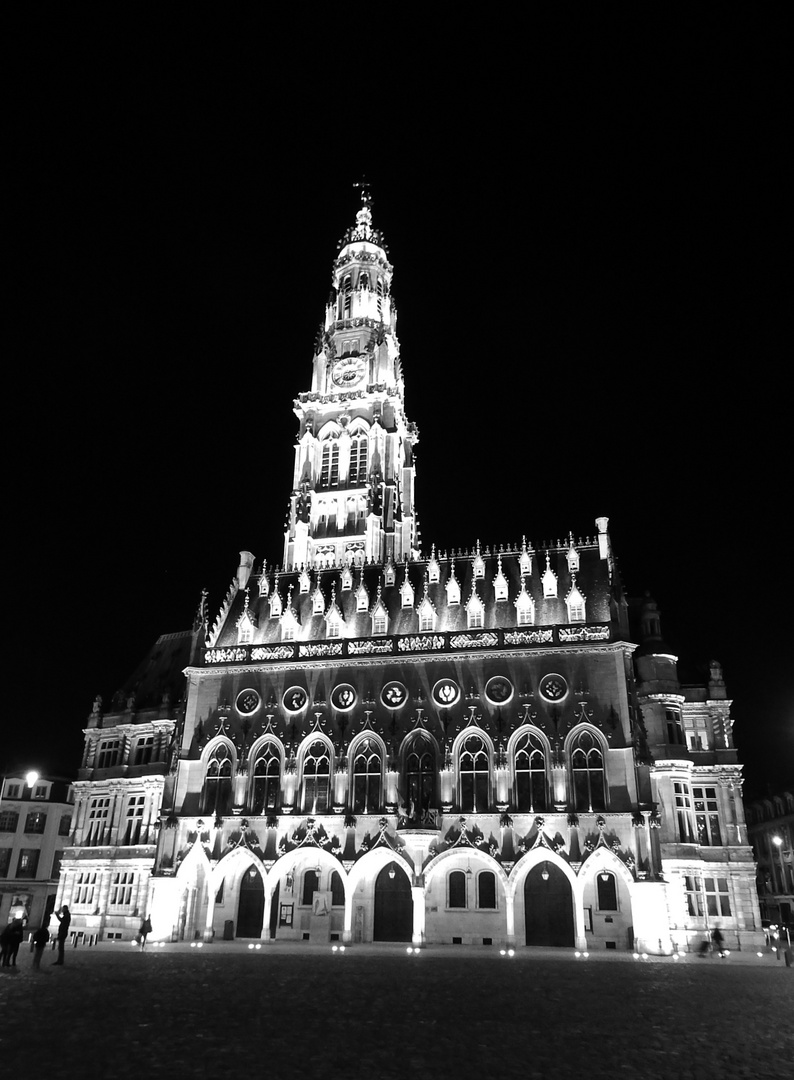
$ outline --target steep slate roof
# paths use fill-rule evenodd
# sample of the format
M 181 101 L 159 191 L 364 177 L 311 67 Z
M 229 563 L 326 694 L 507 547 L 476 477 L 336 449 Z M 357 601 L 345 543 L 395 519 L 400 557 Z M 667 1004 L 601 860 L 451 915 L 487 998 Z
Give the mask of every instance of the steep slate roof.
M 182 699 L 184 687 L 183 669 L 189 664 L 192 632 L 188 630 L 160 636 L 131 675 L 115 693 L 108 711 L 118 711 L 124 709 L 129 698 L 134 695 L 136 708 L 158 707 L 167 692 L 172 704 Z
M 387 635 L 413 634 L 419 631 L 418 609 L 423 599 L 430 557 L 394 565 L 394 585 L 385 585 L 385 564 L 368 564 L 363 568 L 363 581 L 370 597 L 366 611 L 357 611 L 356 594 L 362 575 L 360 568 L 352 566 L 353 588 L 342 590 L 342 567 L 310 571 L 311 583 L 308 592 L 300 593 L 300 570 L 268 572 L 268 596 L 260 595 L 261 574 L 252 576 L 248 583 L 248 610 L 255 624 L 252 642 L 272 644 L 282 640 L 280 619 L 270 616 L 270 598 L 277 587 L 286 612 L 291 585 L 291 608 L 296 612 L 299 624 L 296 634 L 297 641 L 326 640 L 327 636 L 326 612 L 330 606 L 333 585 L 336 603 L 344 618 L 343 637 L 367 637 L 372 635 L 372 612 L 378 597 L 378 586 L 389 617 Z M 474 580 L 474 563 L 478 550 L 439 553 L 435 556 L 439 567 L 439 581 L 428 585 L 427 595 L 436 612 L 435 632 L 467 630 L 467 606 L 474 585 L 484 607 L 483 629 L 517 626 L 516 600 L 521 590 L 520 547 L 511 548 L 479 551 L 484 564 L 484 577 Z M 525 576 L 526 590 L 534 602 L 534 627 L 569 623 L 565 599 L 575 579 L 568 567 L 569 541 L 552 544 L 526 548 L 531 560 L 531 573 Z M 613 621 L 610 600 L 622 598 L 615 573 L 610 582 L 609 560 L 600 558 L 597 539 L 574 541 L 580 564 L 575 576 L 577 586 L 585 598 L 586 623 L 607 623 Z M 231 599 L 216 635 L 209 642 L 216 647 L 236 646 L 238 637 L 237 624 L 244 611 L 246 592 L 238 591 Z M 550 566 L 557 577 L 557 597 L 544 598 L 542 580 L 548 552 Z M 445 586 L 454 569 L 460 588 L 460 604 L 449 605 Z M 501 562 L 501 571 L 508 584 L 508 600 L 496 601 L 494 582 Z M 324 614 L 313 614 L 312 599 L 318 579 L 325 598 Z M 406 575 L 414 591 L 413 605 L 404 609 L 400 590 Z

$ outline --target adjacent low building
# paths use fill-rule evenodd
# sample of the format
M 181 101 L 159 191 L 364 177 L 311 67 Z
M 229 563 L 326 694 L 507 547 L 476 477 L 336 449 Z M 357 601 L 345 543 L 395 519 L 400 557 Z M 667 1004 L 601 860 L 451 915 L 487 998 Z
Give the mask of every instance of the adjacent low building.
M 3 779 L 0 795 L 0 928 L 20 917 L 28 927 L 35 928 L 48 921 L 55 904 L 63 852 L 68 843 L 74 814 L 73 789 L 69 782 L 35 774 L 21 775 L 10 774 Z
M 748 832 L 758 866 L 757 881 L 761 914 L 765 924 L 778 925 L 788 928 L 790 935 L 794 935 L 794 791 L 783 791 L 747 805 Z

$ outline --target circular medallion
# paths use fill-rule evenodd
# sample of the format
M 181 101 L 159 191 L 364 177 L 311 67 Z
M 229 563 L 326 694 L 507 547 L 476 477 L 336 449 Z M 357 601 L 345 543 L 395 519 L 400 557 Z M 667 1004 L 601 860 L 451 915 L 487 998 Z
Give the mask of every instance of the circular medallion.
M 301 687 L 295 686 L 287 690 L 284 695 L 282 701 L 284 709 L 289 712 L 297 712 L 304 708 L 308 702 L 308 696 L 306 690 Z
M 247 689 L 240 692 L 236 700 L 236 707 L 238 712 L 243 715 L 250 715 L 258 709 L 261 703 L 260 695 L 254 689 Z
M 568 694 L 568 687 L 565 679 L 560 674 L 549 674 L 542 679 L 539 686 L 539 692 L 542 698 L 549 702 L 555 703 L 560 701 Z
M 485 687 L 485 695 L 487 700 L 491 703 L 497 705 L 503 705 L 509 702 L 513 696 L 514 690 L 512 683 L 504 676 L 495 676 L 488 680 Z
M 408 698 L 408 693 L 406 687 L 401 683 L 397 681 L 392 681 L 384 685 L 381 692 L 381 700 L 383 705 L 390 709 L 395 709 L 400 707 L 405 704 Z
M 349 684 L 339 684 L 332 690 L 331 697 L 331 703 L 336 710 L 340 711 L 348 711 L 355 705 L 357 695 L 354 688 Z
M 452 679 L 442 679 L 433 686 L 432 696 L 435 703 L 441 707 L 449 707 L 455 704 L 460 698 L 460 688 Z

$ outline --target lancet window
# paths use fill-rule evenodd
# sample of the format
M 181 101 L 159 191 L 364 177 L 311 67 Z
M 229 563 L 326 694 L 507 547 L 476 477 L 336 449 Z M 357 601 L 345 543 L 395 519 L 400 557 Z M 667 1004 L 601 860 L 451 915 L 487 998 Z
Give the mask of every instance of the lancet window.
M 596 811 L 605 809 L 605 780 L 603 756 L 600 746 L 594 735 L 587 731 L 582 731 L 571 744 L 571 768 L 575 809 L 583 811 Z
M 353 762 L 353 813 L 377 813 L 381 804 L 382 780 L 382 760 L 380 748 L 376 741 L 369 738 L 358 744 Z
M 223 743 L 214 748 L 209 757 L 205 777 L 203 807 L 203 813 L 211 812 L 222 815 L 228 812 L 231 805 L 233 766 L 232 755 L 227 745 Z
M 339 481 L 339 445 L 338 440 L 329 438 L 323 442 L 320 476 L 320 487 L 332 487 L 338 485 Z
M 465 739 L 459 750 L 458 765 L 460 788 L 460 804 L 462 811 L 475 813 L 487 811 L 489 807 L 489 753 L 484 741 L 480 736 L 472 735 Z
M 303 787 L 302 804 L 304 812 L 313 814 L 325 812 L 329 807 L 330 785 L 330 756 L 328 748 L 322 740 L 315 740 L 308 748 L 303 759 Z
M 349 485 L 354 486 L 366 483 L 369 442 L 366 433 L 361 433 L 351 437 L 350 448 L 349 471 Z
M 254 763 L 251 798 L 252 813 L 261 814 L 271 812 L 276 809 L 280 787 L 281 759 L 273 743 L 267 742 L 260 750 Z
M 547 805 L 546 753 L 545 746 L 540 736 L 532 732 L 526 732 L 517 739 L 514 752 L 515 786 L 515 801 L 518 812 L 533 812 L 546 811 Z
M 435 793 L 436 773 L 436 762 L 434 746 L 425 736 L 415 739 L 410 745 L 405 757 L 405 800 L 409 817 L 413 819 L 421 818 L 433 805 Z

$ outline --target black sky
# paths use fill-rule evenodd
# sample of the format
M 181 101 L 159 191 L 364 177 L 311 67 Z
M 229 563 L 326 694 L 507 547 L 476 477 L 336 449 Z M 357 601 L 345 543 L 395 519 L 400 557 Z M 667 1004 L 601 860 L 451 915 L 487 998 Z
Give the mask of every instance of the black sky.
M 243 550 L 280 562 L 296 427 L 291 400 L 309 386 L 313 339 L 324 310 L 336 245 L 358 206 L 352 183 L 366 173 L 393 264 L 408 417 L 418 423 L 417 498 L 423 543 L 448 547 L 593 534 L 595 516 L 606 514 L 629 593 L 654 593 L 671 648 L 696 665 L 717 657 L 724 666 L 751 793 L 792 782 L 794 753 L 787 517 L 791 480 L 785 274 L 787 159 L 769 45 L 776 28 L 737 22 L 717 26 L 575 27 L 506 51 L 466 26 L 467 49 L 451 57 L 434 42 L 409 39 L 350 57 L 293 51 L 270 38 L 263 56 L 172 48 L 171 34 L 115 36 L 96 30 L 83 50 L 37 52 L 16 93 L 9 173 L 16 282 L 9 296 L 7 436 L 7 684 L 10 689 L 3 764 L 36 764 L 68 774 L 79 764 L 84 720 L 97 693 L 108 699 L 160 633 L 187 628 L 205 585 L 213 618 Z

